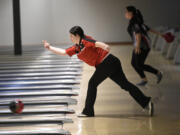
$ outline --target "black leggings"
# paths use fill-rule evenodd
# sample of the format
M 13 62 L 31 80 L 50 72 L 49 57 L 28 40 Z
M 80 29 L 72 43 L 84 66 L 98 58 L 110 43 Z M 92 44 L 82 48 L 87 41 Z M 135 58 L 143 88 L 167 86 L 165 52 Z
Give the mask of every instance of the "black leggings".
M 141 78 L 145 78 L 146 77 L 144 73 L 144 71 L 151 72 L 149 73 L 157 74 L 158 72 L 158 70 L 149 65 L 144 64 L 147 57 L 150 51 L 150 49 L 147 50 L 141 49 L 141 53 L 140 54 L 136 54 L 134 50 L 133 51 L 131 63 L 134 68 Z
M 97 89 L 98 85 L 102 82 L 108 77 L 114 81 L 116 83 L 123 89 L 127 91 L 133 97 L 137 103 L 141 105 L 141 107 L 145 108 L 149 102 L 151 98 L 150 97 L 146 97 L 137 87 L 128 81 L 124 73 L 123 72 L 121 65 L 120 60 L 111 54 L 101 63 L 101 64 L 97 66 L 95 71 L 94 73 L 89 81 L 87 95 L 85 105 L 85 109 L 84 107 L 83 113 L 87 115 L 92 116 L 94 115 L 94 106 L 96 98 L 97 93 Z

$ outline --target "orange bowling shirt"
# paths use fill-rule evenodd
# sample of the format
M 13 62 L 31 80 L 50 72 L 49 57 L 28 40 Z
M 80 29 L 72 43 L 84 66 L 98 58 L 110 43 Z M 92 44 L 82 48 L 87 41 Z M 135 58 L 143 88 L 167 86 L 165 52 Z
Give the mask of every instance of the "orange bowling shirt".
M 109 52 L 101 48 L 97 47 L 95 47 L 95 45 L 96 41 L 90 37 L 88 36 L 84 36 L 86 37 L 81 39 L 80 44 L 73 45 L 73 46 L 67 49 L 66 48 L 66 53 L 70 56 L 77 54 L 77 56 L 78 58 L 86 63 L 91 66 L 95 66 L 95 67 L 100 64 L 105 57 L 108 53 Z

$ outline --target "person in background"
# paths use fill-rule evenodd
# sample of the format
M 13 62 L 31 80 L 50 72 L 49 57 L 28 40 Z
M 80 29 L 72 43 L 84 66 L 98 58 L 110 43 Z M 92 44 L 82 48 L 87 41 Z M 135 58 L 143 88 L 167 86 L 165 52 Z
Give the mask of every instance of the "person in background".
M 140 77 L 141 78 L 141 82 L 136 85 L 143 86 L 145 86 L 148 82 L 148 80 L 144 72 L 144 71 L 149 72 L 153 74 L 157 77 L 157 83 L 161 83 L 160 82 L 163 76 L 161 72 L 157 69 L 149 65 L 145 64 L 145 60 L 146 60 L 149 53 L 151 49 L 149 35 L 148 37 L 148 32 L 151 32 L 159 35 L 163 37 L 163 34 L 150 28 L 145 24 L 144 25 L 144 20 L 142 15 L 140 11 L 133 6 L 128 6 L 126 7 L 125 18 L 129 20 L 129 24 L 127 30 L 133 41 L 134 46 L 131 63 L 133 67 Z

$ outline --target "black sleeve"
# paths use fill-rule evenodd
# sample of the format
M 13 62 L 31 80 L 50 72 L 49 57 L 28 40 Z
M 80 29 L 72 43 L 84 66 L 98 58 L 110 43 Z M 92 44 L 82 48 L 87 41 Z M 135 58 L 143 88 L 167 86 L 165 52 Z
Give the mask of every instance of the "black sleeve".
M 140 25 L 141 24 L 134 24 L 134 29 L 133 30 L 136 34 L 141 33 L 145 33 L 149 31 L 150 29 L 150 27 L 144 24 Z
M 133 31 L 134 32 L 136 33 L 134 34 L 142 33 L 142 31 L 139 24 L 134 24 Z
M 148 32 L 151 28 L 145 24 L 143 26 L 146 32 L 147 31 Z

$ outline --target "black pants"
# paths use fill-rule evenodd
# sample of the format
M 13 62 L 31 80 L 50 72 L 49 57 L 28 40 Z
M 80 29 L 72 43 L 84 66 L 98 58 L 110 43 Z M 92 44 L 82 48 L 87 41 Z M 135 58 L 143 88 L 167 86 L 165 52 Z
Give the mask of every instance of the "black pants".
M 97 89 L 98 85 L 102 82 L 108 77 L 114 81 L 116 83 L 123 89 L 127 91 L 133 97 L 137 103 L 141 105 L 141 107 L 145 108 L 149 102 L 150 101 L 150 97 L 146 97 L 137 87 L 128 81 L 124 73 L 123 72 L 121 65 L 120 60 L 114 56 L 110 54 L 101 64 L 97 66 L 95 71 L 90 80 L 89 81 L 87 95 L 85 105 L 85 107 L 82 113 L 83 113 L 90 116 L 94 116 L 94 106 L 96 98 L 97 93 Z
M 144 50 L 145 49 L 141 49 L 141 53 L 140 54 L 136 54 L 134 50 L 133 51 L 131 63 L 134 68 L 141 78 L 145 78 L 146 77 L 144 73 L 144 71 L 151 72 L 149 73 L 157 74 L 158 72 L 158 70 L 149 65 L 144 64 L 147 57 L 150 51 L 150 49 Z

